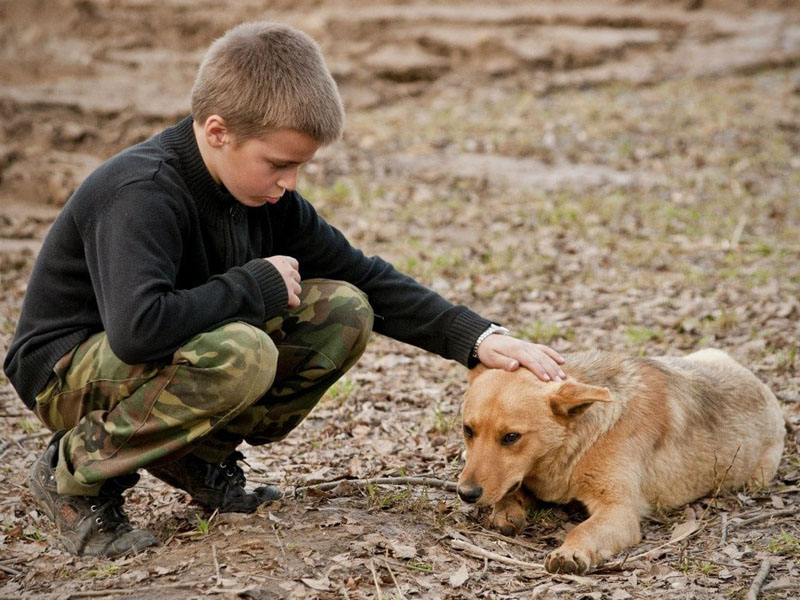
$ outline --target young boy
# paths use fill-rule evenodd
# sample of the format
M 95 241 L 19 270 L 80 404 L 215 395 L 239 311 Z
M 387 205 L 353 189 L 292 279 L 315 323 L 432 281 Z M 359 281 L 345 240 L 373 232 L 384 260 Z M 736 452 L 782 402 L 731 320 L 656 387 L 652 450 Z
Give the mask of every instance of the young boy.
M 139 551 L 157 542 L 151 532 L 133 529 L 123 509 L 123 491 L 137 483 L 140 468 L 183 490 L 208 510 L 250 512 L 281 494 L 269 485 L 247 492 L 236 448 L 244 441 L 256 445 L 281 440 L 307 415 L 324 393 L 361 355 L 373 330 L 473 367 L 476 363 L 512 370 L 523 365 L 544 380 L 564 377 L 555 350 L 502 335 L 508 332 L 464 307 L 453 305 L 377 257 L 366 257 L 295 191 L 299 167 L 342 134 L 344 115 L 340 97 L 316 44 L 302 32 L 273 23 L 248 23 L 234 28 L 212 44 L 202 63 L 192 92 L 191 117 L 110 159 L 87 178 L 64 207 L 45 240 L 33 270 L 17 328 L 3 368 L 23 400 L 55 435 L 30 471 L 29 485 L 34 498 L 56 525 L 66 549 L 75 554 L 111 557 Z

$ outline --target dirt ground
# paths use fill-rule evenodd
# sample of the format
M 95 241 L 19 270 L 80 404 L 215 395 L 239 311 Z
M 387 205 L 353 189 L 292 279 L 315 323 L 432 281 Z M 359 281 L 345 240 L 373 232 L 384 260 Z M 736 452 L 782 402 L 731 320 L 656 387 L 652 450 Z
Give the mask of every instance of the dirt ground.
M 0 358 L 8 348 L 34 257 L 52 220 L 81 179 L 105 158 L 183 117 L 197 63 L 209 42 L 240 20 L 274 19 L 298 26 L 319 40 L 349 109 L 344 140 L 320 152 L 306 170 L 300 190 L 365 252 L 380 254 L 449 298 L 505 323 L 520 335 L 566 352 L 595 348 L 646 354 L 682 354 L 707 346 L 722 348 L 755 371 L 778 395 L 792 424 L 800 424 L 800 11 L 797 1 L 430 2 L 135 0 L 0 0 Z M 288 497 L 249 516 L 199 513 L 184 495 L 145 475 L 125 503 L 134 523 L 154 530 L 162 544 L 138 556 L 114 561 L 74 558 L 59 549 L 52 525 L 36 510 L 25 485 L 26 471 L 48 439 L 2 375 L 0 383 L 0 597 L 5 598 L 540 598 L 756 598 L 796 598 L 800 593 L 800 461 L 797 438 L 789 433 L 778 477 L 772 487 L 699 500 L 682 510 L 657 512 L 643 523 L 644 540 L 628 554 L 583 577 L 552 577 L 537 565 L 585 515 L 568 507 L 537 510 L 521 537 L 506 539 L 486 528 L 486 514 L 463 505 L 449 488 L 418 485 L 352 484 L 325 491 L 298 488 L 345 479 L 423 477 L 454 481 L 462 463 L 458 410 L 465 386 L 463 367 L 375 335 L 365 356 L 286 442 L 270 447 L 246 448 L 248 481 L 279 484 Z

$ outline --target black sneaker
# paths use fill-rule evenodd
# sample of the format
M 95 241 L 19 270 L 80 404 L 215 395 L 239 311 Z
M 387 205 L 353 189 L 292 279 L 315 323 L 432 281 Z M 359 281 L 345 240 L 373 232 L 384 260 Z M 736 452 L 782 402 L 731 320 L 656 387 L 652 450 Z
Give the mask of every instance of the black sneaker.
M 66 431 L 62 430 L 53 436 L 44 452 L 33 464 L 29 472 L 28 485 L 34 499 L 44 512 L 56 524 L 63 546 L 72 554 L 82 556 L 115 557 L 138 552 L 158 542 L 150 531 L 133 529 L 127 516 L 122 507 L 124 500 L 122 493 L 138 481 L 140 475 L 133 473 L 106 480 L 97 496 L 70 496 L 57 494 L 55 478 L 55 468 L 58 458 L 59 441 Z
M 243 470 L 238 466 L 237 461 L 245 459 L 241 452 L 235 451 L 222 463 L 208 463 L 190 453 L 171 463 L 147 469 L 151 474 L 172 486 L 188 492 L 194 501 L 210 511 L 252 513 L 262 504 L 283 498 L 282 493 L 274 486 L 264 486 L 257 488 L 252 492 L 248 492 L 244 488 L 246 482 Z

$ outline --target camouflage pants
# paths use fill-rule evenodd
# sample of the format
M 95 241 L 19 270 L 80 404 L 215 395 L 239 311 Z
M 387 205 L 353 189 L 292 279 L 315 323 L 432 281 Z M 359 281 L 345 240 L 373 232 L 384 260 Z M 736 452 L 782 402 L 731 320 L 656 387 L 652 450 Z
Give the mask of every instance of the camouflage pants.
M 36 414 L 50 430 L 68 429 L 60 445 L 56 476 L 59 493 L 70 495 L 96 495 L 105 479 L 169 461 L 189 452 L 210 463 L 224 460 L 244 439 L 255 446 L 282 439 L 305 418 L 330 386 L 356 362 L 365 349 L 372 328 L 373 312 L 364 294 L 346 282 L 314 279 L 302 282 L 301 305 L 272 319 L 261 329 L 238 321 L 194 337 L 175 352 L 171 360 L 155 364 L 127 365 L 111 352 L 105 332 L 94 335 L 59 360 L 45 389 L 36 397 Z

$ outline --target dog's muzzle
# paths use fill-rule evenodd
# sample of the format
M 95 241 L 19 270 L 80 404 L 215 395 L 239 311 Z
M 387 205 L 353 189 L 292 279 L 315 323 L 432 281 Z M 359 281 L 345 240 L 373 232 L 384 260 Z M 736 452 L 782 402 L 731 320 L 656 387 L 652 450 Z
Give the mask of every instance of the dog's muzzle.
M 482 495 L 483 491 L 482 487 L 474 484 L 467 483 L 458 485 L 457 490 L 459 497 L 464 501 L 468 503 L 474 503 L 478 501 Z

